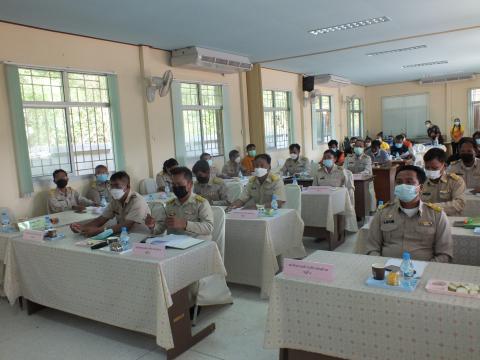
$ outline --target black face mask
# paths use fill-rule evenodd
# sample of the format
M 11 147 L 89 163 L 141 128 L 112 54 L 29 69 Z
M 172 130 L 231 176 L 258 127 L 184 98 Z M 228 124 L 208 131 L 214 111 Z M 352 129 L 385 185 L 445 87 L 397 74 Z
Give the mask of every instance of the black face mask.
M 55 182 L 55 184 L 56 184 L 58 188 L 62 189 L 66 187 L 68 183 L 68 180 L 64 179 L 60 179 Z
M 465 163 L 472 163 L 474 160 L 474 156 L 473 154 L 465 153 L 464 154 L 460 154 L 460 156 L 461 160 Z
M 201 177 L 197 176 L 197 178 L 196 176 L 197 180 L 200 184 L 204 184 L 208 183 L 209 179 L 209 177 Z
M 188 195 L 188 190 L 187 192 L 186 186 L 173 186 L 172 190 L 175 195 L 178 199 L 181 199 Z

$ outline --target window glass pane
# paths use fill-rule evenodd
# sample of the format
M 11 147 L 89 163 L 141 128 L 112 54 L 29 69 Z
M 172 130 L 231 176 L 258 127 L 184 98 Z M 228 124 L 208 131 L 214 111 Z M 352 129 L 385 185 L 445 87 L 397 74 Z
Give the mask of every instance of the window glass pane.
M 218 156 L 223 154 L 223 128 L 221 118 L 221 110 L 208 109 L 206 110 L 201 110 L 202 125 L 203 135 L 203 147 L 202 152 L 206 152 L 214 156 Z
M 192 158 L 197 158 L 202 152 L 202 136 L 201 131 L 200 112 L 195 110 L 183 110 L 184 132 L 186 150 L 187 157 Z
M 202 85 L 200 86 L 201 92 L 201 104 L 204 106 L 221 106 L 222 104 L 222 97 L 221 86 L 209 85 Z
M 276 111 L 275 114 L 276 141 L 276 149 L 283 149 L 288 148 L 289 144 L 289 124 L 288 119 L 289 115 L 288 111 Z
M 323 142 L 326 143 L 331 140 L 332 130 L 331 118 L 330 113 L 329 111 L 322 111 L 321 116 L 322 122 L 321 127 L 323 130 Z
M 480 102 L 480 89 L 472 89 L 471 92 L 471 98 L 472 102 Z
M 275 126 L 274 122 L 273 111 L 265 111 L 264 114 L 264 120 L 265 136 L 265 140 L 267 148 L 270 149 L 275 148 Z
M 59 102 L 63 101 L 62 79 L 61 72 L 53 71 L 48 71 L 29 69 L 19 69 L 19 77 L 21 93 L 23 101 Z
M 72 107 L 69 109 L 71 140 L 71 144 L 73 160 L 75 164 L 76 171 L 78 175 L 85 175 L 92 174 L 96 165 L 114 162 L 112 135 L 111 130 L 110 112 L 108 107 Z
M 263 106 L 268 108 L 272 108 L 273 106 L 273 102 L 272 91 L 263 91 Z
M 71 102 L 109 103 L 107 87 L 106 76 L 72 73 L 68 73 L 68 82 L 70 97 Z
M 275 108 L 281 108 L 286 109 L 288 108 L 287 93 L 288 92 L 280 91 L 276 91 L 275 93 L 274 91 L 275 99 Z
M 198 88 L 197 84 L 182 83 L 181 86 L 181 91 L 182 105 L 199 105 L 198 96 Z
M 356 110 L 360 110 L 360 99 L 354 99 L 353 102 L 353 109 Z
M 30 158 L 30 164 L 33 177 L 50 176 L 55 169 L 62 168 L 68 172 L 72 171 L 70 164 L 70 158 L 64 109 L 48 109 L 24 108 L 25 125 Z
M 330 110 L 330 96 L 321 96 L 321 109 L 326 110 Z

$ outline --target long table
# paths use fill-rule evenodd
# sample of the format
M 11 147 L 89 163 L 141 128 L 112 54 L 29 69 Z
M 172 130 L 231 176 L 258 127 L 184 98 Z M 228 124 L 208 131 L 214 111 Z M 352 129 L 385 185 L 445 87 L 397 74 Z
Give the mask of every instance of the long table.
M 473 230 L 459 227 L 453 227 L 452 225 L 451 229 L 453 244 L 453 263 L 458 264 L 467 265 L 480 266 L 480 235 L 474 234 Z M 372 218 L 370 218 L 368 222 L 359 230 L 355 250 L 356 253 L 361 254 L 365 254 L 365 247 L 368 236 L 370 222 Z M 463 221 L 466 217 L 448 217 L 451 225 L 456 221 Z
M 277 257 L 305 257 L 306 253 L 302 241 L 304 224 L 297 211 L 290 209 L 280 209 L 275 217 L 262 217 L 251 219 L 234 218 L 233 214 L 227 214 L 226 218 L 225 257 L 225 266 L 227 270 L 227 281 L 229 282 L 261 287 L 261 298 L 267 298 L 270 293 L 270 289 L 273 278 L 280 268 Z
M 310 261 L 333 264 L 335 277 L 333 283 L 319 283 L 293 278 L 280 274 L 275 277 L 270 298 L 264 344 L 267 349 L 280 349 L 280 359 L 287 360 L 341 359 L 416 360 L 434 359 L 439 360 L 471 360 L 480 358 L 480 300 L 428 293 L 424 288 L 429 279 L 437 279 L 478 283 L 480 278 L 480 268 L 451 264 L 429 263 L 415 291 L 411 293 L 370 287 L 366 286 L 365 281 L 371 274 L 371 263 L 386 262 L 386 258 L 324 251 L 317 251 L 305 259 Z
M 106 253 L 100 250 L 93 251 L 88 248 L 76 246 L 75 242 L 84 238 L 80 235 L 73 234 L 67 226 L 58 230 L 66 234 L 64 239 L 47 242 L 43 241 L 35 242 L 17 238 L 10 241 L 7 247 L 5 281 L 5 294 L 12 305 L 20 296 L 27 300 L 27 305 L 38 304 L 123 328 L 148 334 L 154 335 L 158 345 L 167 350 L 167 355 L 170 360 L 212 332 L 215 328 L 214 323 L 192 338 L 189 314 L 188 288 L 192 284 L 201 279 L 214 274 L 226 275 L 219 251 L 215 243 L 210 240 L 183 251 L 167 249 L 165 259 L 158 260 L 139 257 L 132 253 L 118 254 Z M 130 234 L 132 242 L 139 241 L 147 236 L 143 234 Z
M 465 193 L 465 200 L 466 202 L 464 210 L 462 214 L 463 215 L 467 217 L 480 217 L 480 194 L 476 195 L 473 195 L 468 189 Z

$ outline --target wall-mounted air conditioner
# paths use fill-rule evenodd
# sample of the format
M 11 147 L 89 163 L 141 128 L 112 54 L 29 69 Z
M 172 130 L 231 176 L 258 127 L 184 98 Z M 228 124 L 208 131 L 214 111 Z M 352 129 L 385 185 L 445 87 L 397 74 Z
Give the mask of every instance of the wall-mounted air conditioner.
M 171 56 L 171 65 L 175 67 L 180 67 L 222 73 L 233 73 L 245 71 L 250 71 L 252 68 L 252 64 L 247 57 L 223 52 L 192 46 L 185 48 L 173 50 Z
M 314 77 L 314 81 L 315 85 L 330 87 L 341 87 L 346 86 L 351 84 L 350 80 L 339 76 L 328 74 L 323 74 L 319 75 L 315 75 Z
M 471 73 L 465 73 L 461 74 L 448 75 L 432 77 L 427 77 L 419 80 L 419 84 L 422 85 L 430 85 L 448 82 L 471 80 L 472 80 L 476 78 L 475 74 Z

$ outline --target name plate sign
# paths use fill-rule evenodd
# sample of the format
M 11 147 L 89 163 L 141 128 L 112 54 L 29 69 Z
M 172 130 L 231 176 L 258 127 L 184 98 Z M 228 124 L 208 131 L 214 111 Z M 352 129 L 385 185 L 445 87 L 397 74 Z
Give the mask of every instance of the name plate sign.
M 306 188 L 305 192 L 310 193 L 317 193 L 328 194 L 336 190 L 336 188 L 335 187 L 325 186 L 311 186 L 307 188 Z
M 165 257 L 166 251 L 165 246 L 164 244 L 160 244 L 154 245 L 155 244 L 138 243 L 134 243 L 133 246 L 133 254 L 138 256 L 151 258 L 156 259 L 162 259 Z
M 230 212 L 229 215 L 230 218 L 239 219 L 254 219 L 258 218 L 258 211 L 256 210 L 251 210 L 235 209 Z
M 332 282 L 334 279 L 334 265 L 330 264 L 319 263 L 301 260 L 289 259 L 285 259 L 283 265 L 283 273 L 287 276 L 295 277 L 299 278 L 303 278 L 310 281 L 321 282 Z
M 43 241 L 44 239 L 44 231 L 38 230 L 30 230 L 28 229 L 23 232 L 23 238 L 24 240 L 35 241 Z

